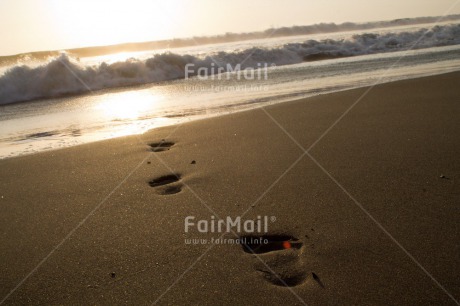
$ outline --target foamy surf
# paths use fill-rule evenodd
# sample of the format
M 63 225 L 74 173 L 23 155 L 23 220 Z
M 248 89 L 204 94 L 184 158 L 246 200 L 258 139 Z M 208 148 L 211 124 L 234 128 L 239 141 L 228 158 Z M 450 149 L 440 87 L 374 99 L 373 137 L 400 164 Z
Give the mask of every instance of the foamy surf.
M 52 57 L 45 63 L 35 66 L 20 64 L 9 68 L 0 78 L 0 104 L 7 104 L 17 102 L 58 97 L 65 95 L 78 94 L 90 91 L 127 86 L 167 81 L 177 79 L 183 79 L 186 75 L 185 70 L 186 64 L 192 64 L 196 69 L 203 68 L 214 71 L 214 66 L 221 66 L 224 73 L 229 65 L 234 67 L 239 64 L 242 69 L 260 67 L 260 63 L 279 66 L 297 64 L 302 62 L 345 57 L 393 52 L 414 49 L 419 49 L 460 44 L 460 23 L 420 28 L 411 31 L 379 33 L 378 31 L 355 34 L 338 39 L 306 40 L 300 42 L 288 43 L 281 46 L 257 46 L 229 51 L 222 51 L 199 54 L 180 54 L 169 52 L 154 55 L 145 59 L 133 58 L 109 64 L 105 62 L 94 64 L 85 63 L 77 58 L 67 54 Z

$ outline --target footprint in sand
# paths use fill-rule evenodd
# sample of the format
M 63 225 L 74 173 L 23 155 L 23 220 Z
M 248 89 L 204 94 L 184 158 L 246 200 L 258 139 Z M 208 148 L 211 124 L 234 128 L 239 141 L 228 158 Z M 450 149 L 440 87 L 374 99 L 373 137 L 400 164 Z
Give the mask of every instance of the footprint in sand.
M 182 189 L 182 185 L 180 182 L 181 178 L 181 174 L 173 173 L 175 174 L 171 174 L 158 177 L 153 179 L 148 182 L 148 184 L 156 190 L 158 194 L 163 195 L 169 195 L 179 193 Z
M 301 254 L 303 250 L 303 243 L 293 236 L 285 235 L 267 235 L 263 236 L 249 236 L 241 237 L 243 242 L 242 247 L 244 252 L 252 254 L 259 257 L 264 263 L 259 260 L 254 264 L 255 269 L 260 272 L 264 279 L 273 284 L 278 286 L 291 287 L 302 284 L 308 278 L 308 273 L 301 258 Z
M 162 141 L 158 142 L 150 143 L 149 146 L 151 147 L 151 151 L 154 152 L 161 152 L 169 150 L 175 143 L 170 141 L 166 141 L 163 139 Z

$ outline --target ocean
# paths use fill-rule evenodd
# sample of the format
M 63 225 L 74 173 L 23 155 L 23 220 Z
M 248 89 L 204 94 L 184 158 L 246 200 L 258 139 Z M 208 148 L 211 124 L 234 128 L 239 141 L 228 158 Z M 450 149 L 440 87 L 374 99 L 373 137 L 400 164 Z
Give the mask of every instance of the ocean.
M 460 70 L 460 15 L 445 17 L 441 22 L 432 17 L 360 24 L 346 23 L 341 25 L 329 24 L 268 30 L 263 32 L 226 35 L 218 37 L 175 40 L 168 44 L 157 44 L 155 49 L 99 54 L 100 48 L 44 52 L 0 57 L 0 158 L 7 158 L 122 136 L 142 133 L 150 129 L 210 117 L 321 94 L 405 79 L 444 73 Z

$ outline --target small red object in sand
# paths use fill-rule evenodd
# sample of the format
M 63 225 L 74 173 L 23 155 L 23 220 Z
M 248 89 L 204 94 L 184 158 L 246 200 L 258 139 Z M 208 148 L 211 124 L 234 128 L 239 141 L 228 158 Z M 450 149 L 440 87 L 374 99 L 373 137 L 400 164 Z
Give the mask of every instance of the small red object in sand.
M 283 247 L 286 249 L 290 249 L 291 247 L 291 243 L 288 241 L 284 241 L 283 243 Z

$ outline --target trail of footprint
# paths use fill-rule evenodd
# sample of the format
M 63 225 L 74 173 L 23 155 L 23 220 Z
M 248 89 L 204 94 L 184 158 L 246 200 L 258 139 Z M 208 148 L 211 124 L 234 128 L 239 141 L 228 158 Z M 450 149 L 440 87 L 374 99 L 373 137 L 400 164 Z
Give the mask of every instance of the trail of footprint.
M 148 184 L 152 187 L 156 189 L 157 193 L 163 195 L 167 195 L 179 193 L 182 189 L 182 184 L 178 183 L 181 179 L 181 175 L 179 174 L 168 174 L 170 175 L 166 175 L 155 178 L 149 181 Z
M 285 235 L 266 235 L 264 236 L 251 236 L 241 237 L 243 242 L 242 247 L 244 252 L 259 256 L 264 262 L 257 261 L 254 265 L 255 269 L 261 273 L 264 279 L 277 286 L 292 287 L 302 284 L 307 278 L 308 274 L 304 264 L 300 256 L 301 251 L 303 247 L 303 243 L 293 236 Z
M 151 143 L 148 145 L 151 147 L 151 151 L 154 152 L 161 152 L 169 150 L 175 143 L 170 141 L 165 141 L 164 138 L 161 142 L 157 142 Z
M 169 195 L 179 193 L 182 189 L 182 184 L 178 183 L 181 179 L 181 174 L 171 174 L 165 175 L 160 177 L 154 178 L 147 183 L 156 190 L 158 194 L 163 195 Z M 159 142 L 154 142 L 149 144 L 152 152 L 161 152 L 169 150 L 175 143 L 171 141 L 167 141 L 163 139 Z

